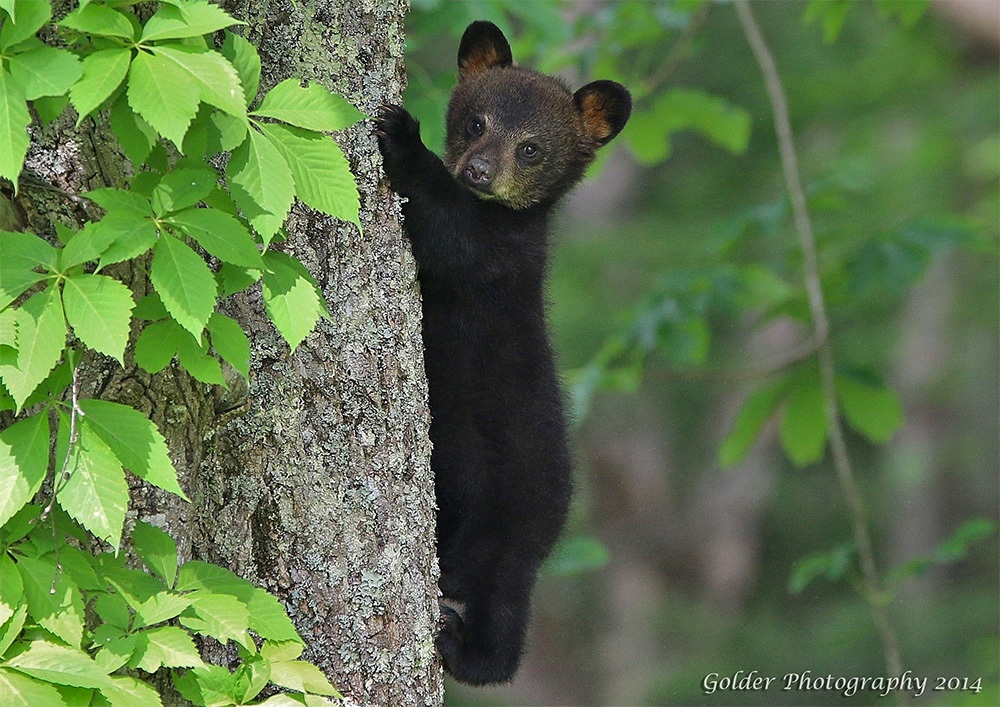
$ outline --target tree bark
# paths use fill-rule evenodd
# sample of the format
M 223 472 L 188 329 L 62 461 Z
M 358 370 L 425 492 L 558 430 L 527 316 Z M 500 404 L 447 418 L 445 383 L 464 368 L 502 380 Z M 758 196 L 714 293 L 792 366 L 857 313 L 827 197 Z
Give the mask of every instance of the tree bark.
M 287 225 L 289 238 L 282 248 L 301 259 L 319 282 L 332 315 L 292 354 L 265 316 L 258 289 L 229 299 L 224 308 L 246 329 L 252 345 L 250 388 L 238 381 L 222 392 L 194 381 L 174 364 L 157 376 L 147 376 L 126 357 L 126 369 L 97 356 L 86 365 L 84 393 L 129 404 L 149 414 L 164 434 L 191 505 L 137 483 L 130 513 L 166 529 L 177 539 L 183 560 L 193 557 L 224 565 L 281 597 L 308 647 L 303 657 L 318 664 L 345 695 L 358 703 L 388 705 L 441 704 L 442 681 L 433 639 L 438 615 L 433 486 L 420 326 L 421 311 L 414 262 L 401 231 L 398 199 L 389 192 L 367 120 L 337 136 L 360 184 L 362 231 L 296 204 Z M 242 32 L 259 50 L 263 65 L 261 91 L 290 76 L 318 81 L 352 101 L 368 115 L 383 101 L 399 102 L 404 79 L 402 66 L 404 2 L 322 0 L 311 3 L 230 1 L 226 9 L 249 24 Z M 86 121 L 79 131 L 67 115 L 48 128 L 35 132 L 22 193 L 30 229 L 51 234 L 50 219 L 82 221 L 81 203 L 36 185 L 40 183 L 74 194 L 121 180 L 124 163 L 103 120 Z M 148 288 L 142 268 L 116 273 L 142 297 Z

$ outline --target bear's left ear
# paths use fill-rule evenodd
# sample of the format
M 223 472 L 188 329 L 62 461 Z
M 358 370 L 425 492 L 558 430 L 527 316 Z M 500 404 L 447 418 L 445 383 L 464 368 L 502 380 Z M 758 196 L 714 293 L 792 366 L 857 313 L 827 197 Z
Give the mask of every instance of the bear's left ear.
M 598 80 L 584 86 L 574 93 L 574 102 L 582 117 L 585 129 L 599 147 L 605 145 L 621 131 L 630 116 L 632 103 L 631 96 L 628 90 L 620 84 L 609 80 Z
M 458 56 L 459 79 L 463 80 L 481 73 L 493 67 L 512 66 L 512 55 L 510 46 L 500 29 L 490 21 L 476 21 L 469 25 L 465 31 L 461 41 Z

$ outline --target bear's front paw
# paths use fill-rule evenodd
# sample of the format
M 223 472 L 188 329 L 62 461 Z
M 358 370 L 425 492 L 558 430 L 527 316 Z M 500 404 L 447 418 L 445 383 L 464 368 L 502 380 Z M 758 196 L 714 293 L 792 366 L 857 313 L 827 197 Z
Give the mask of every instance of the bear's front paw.
M 464 623 L 460 614 L 454 609 L 439 602 L 440 614 L 437 627 L 436 645 L 446 667 L 451 673 L 453 664 L 459 661 L 462 651 L 462 636 L 464 632 Z
M 379 108 L 375 123 L 374 133 L 378 139 L 380 151 L 387 163 L 396 161 L 405 157 L 409 153 L 417 149 L 422 145 L 419 130 L 419 124 L 408 111 L 400 106 L 389 104 L 384 104 Z

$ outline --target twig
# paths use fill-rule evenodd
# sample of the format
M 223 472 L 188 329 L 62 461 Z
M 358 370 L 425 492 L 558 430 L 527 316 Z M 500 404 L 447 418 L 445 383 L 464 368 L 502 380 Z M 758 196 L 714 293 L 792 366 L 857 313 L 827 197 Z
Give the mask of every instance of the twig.
M 833 354 L 828 338 L 829 326 L 820 281 L 817 250 L 798 167 L 785 95 L 776 65 L 746 0 L 736 0 L 735 7 L 744 32 L 764 77 L 772 107 L 782 168 L 792 207 L 795 226 L 803 256 L 804 277 L 817 347 L 827 431 L 837 476 L 846 500 L 858 549 L 866 600 L 871 610 L 876 629 L 880 637 L 889 675 L 901 675 L 902 667 L 898 642 L 885 605 L 885 596 L 876 569 L 863 501 L 853 473 L 839 416 L 835 390 Z
M 53 480 L 52 494 L 49 502 L 37 520 L 43 521 L 51 514 L 58 494 L 68 481 L 70 474 L 69 467 L 74 449 L 78 441 L 79 433 L 76 428 L 77 418 L 86 415 L 78 404 L 78 388 L 77 367 L 73 367 L 72 375 L 70 422 L 69 438 L 65 457 L 60 472 Z M 54 546 L 56 571 L 54 574 L 50 594 L 55 594 L 57 581 L 62 571 L 61 562 L 59 556 L 59 544 L 55 540 L 55 514 L 51 515 L 51 523 Z

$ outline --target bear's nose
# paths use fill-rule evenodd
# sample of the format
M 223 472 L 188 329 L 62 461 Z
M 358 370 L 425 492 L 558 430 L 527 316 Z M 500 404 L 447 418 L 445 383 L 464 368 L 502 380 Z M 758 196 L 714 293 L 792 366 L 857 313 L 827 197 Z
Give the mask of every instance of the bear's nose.
M 465 169 L 465 175 L 471 184 L 478 186 L 483 186 L 487 185 L 491 182 L 493 174 L 491 164 L 487 161 L 478 157 L 471 157 L 468 162 Z

